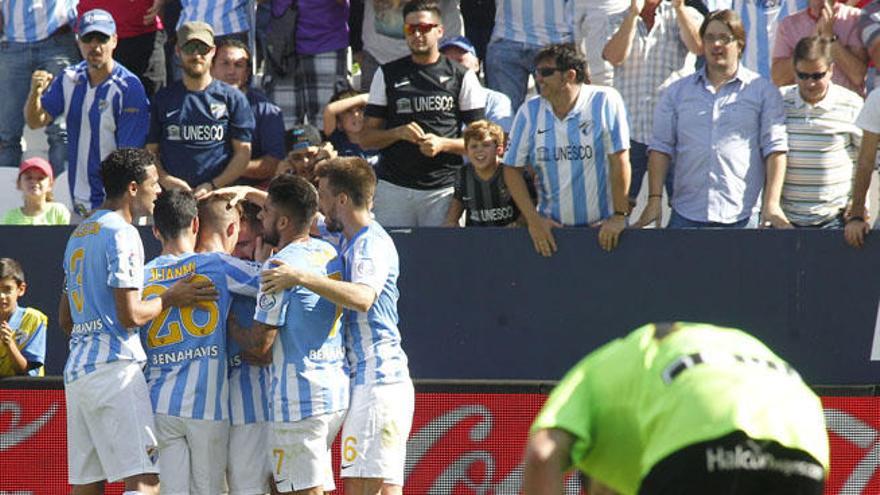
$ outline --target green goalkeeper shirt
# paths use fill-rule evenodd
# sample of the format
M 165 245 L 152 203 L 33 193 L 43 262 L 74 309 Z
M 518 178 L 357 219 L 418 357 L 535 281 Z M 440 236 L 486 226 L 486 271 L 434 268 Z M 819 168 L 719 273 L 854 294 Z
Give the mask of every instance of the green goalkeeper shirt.
M 705 324 L 677 323 L 678 329 L 663 338 L 655 338 L 655 324 L 643 326 L 625 337 L 609 343 L 590 354 L 569 371 L 551 394 L 532 426 L 532 431 L 548 428 L 565 430 L 575 437 L 571 452 L 571 464 L 622 494 L 636 494 L 643 478 L 658 461 L 686 446 L 720 437 L 739 429 L 754 439 L 775 440 L 784 446 L 808 452 L 828 470 L 829 448 L 820 400 L 788 365 L 758 340 L 738 330 Z

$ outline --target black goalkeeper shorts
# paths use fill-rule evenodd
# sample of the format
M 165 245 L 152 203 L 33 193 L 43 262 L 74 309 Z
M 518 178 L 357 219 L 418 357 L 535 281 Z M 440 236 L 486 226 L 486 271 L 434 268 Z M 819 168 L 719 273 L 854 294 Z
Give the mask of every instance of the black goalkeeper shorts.
M 821 464 L 806 452 L 785 447 L 775 441 L 751 439 L 744 432 L 738 431 L 716 439 L 688 446 L 668 456 L 656 464 L 643 480 L 638 493 L 644 495 L 823 495 L 825 472 Z

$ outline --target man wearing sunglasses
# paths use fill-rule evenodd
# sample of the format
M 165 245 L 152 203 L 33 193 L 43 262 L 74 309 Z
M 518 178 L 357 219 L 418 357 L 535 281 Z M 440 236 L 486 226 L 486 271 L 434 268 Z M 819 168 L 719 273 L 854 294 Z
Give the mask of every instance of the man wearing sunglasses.
M 530 99 L 520 107 L 514 119 L 508 150 L 504 157 L 504 177 L 513 198 L 525 218 L 536 251 L 544 256 L 551 256 L 557 248 L 551 228 L 563 226 L 599 226 L 599 246 L 610 251 L 616 247 L 630 209 L 627 194 L 630 182 L 629 131 L 625 107 L 620 94 L 611 87 L 589 85 L 587 61 L 574 44 L 553 44 L 541 50 L 536 57 L 535 79 L 541 94 Z M 529 195 L 522 172 L 527 167 L 533 169 L 538 179 L 538 204 L 536 208 Z
M 254 116 L 244 94 L 238 89 L 226 83 L 212 78 L 210 70 L 215 51 L 214 34 L 210 25 L 202 22 L 187 22 L 178 29 L 176 51 L 181 63 L 183 78 L 158 92 L 153 105 L 146 148 L 159 156 L 161 164 L 159 168 L 160 182 L 165 189 L 192 189 L 198 200 L 215 189 L 235 182 L 245 171 L 251 158 L 251 142 L 255 124 Z
M 463 163 L 464 143 L 461 137 L 462 125 L 484 118 L 486 96 L 474 72 L 441 56 L 438 44 L 444 33 L 439 5 L 431 0 L 415 0 L 403 7 L 404 31 L 411 55 L 383 65 L 374 76 L 369 95 L 365 121 L 360 143 L 364 148 L 381 149 L 377 166 L 378 181 L 374 209 L 377 221 L 384 225 L 404 227 L 442 225 L 452 198 L 456 171 Z
M 68 180 L 73 209 L 80 216 L 98 207 L 104 200 L 104 188 L 100 173 L 100 162 L 117 148 L 140 148 L 144 145 L 149 119 L 149 105 L 144 88 L 138 77 L 113 59 L 113 53 L 117 45 L 116 24 L 110 13 L 100 9 L 93 9 L 83 14 L 79 21 L 77 42 L 84 61 L 66 68 L 56 77 L 45 71 L 39 70 L 34 72 L 31 79 L 31 90 L 25 106 L 25 118 L 32 130 L 52 124 L 55 120 L 64 114 L 69 138 L 67 161 L 69 165 Z
M 792 65 L 798 84 L 781 88 L 787 129 L 789 150 L 781 200 L 782 209 L 793 226 L 838 229 L 843 228 L 843 215 L 851 195 L 854 166 L 862 138 L 862 130 L 854 124 L 864 104 L 859 95 L 833 82 L 832 47 L 828 40 L 817 36 L 811 36 L 800 40 L 794 48 Z
M 787 17 L 780 22 L 773 46 L 771 71 L 773 82 L 778 86 L 788 85 L 798 83 L 792 61 L 796 44 L 805 37 L 818 36 L 829 40 L 834 69 L 831 79 L 834 83 L 862 95 L 864 94 L 868 55 L 860 37 L 861 30 L 859 24 L 861 9 L 831 0 L 809 0 L 809 7 Z

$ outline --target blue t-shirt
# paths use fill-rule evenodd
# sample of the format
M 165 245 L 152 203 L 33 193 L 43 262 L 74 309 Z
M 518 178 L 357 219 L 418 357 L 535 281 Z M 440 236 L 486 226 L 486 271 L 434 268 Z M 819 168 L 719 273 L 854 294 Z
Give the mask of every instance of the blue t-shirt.
M 213 80 L 204 91 L 188 91 L 181 80 L 156 93 L 151 115 L 150 130 L 146 143 L 159 143 L 161 164 L 168 173 L 185 181 L 193 188 L 218 176 L 226 168 L 233 153 L 231 143 L 233 139 L 251 143 L 255 123 L 253 114 L 245 96 L 241 91 L 221 81 Z
M 269 100 L 263 93 L 253 89 L 248 89 L 246 96 L 255 118 L 255 128 L 252 141 L 252 160 L 267 155 L 281 160 L 286 157 L 284 141 L 285 137 L 285 131 L 282 113 L 280 108 Z
M 339 156 L 349 157 L 350 156 L 364 158 L 370 165 L 375 167 L 378 161 L 378 150 L 364 150 L 360 145 L 351 142 L 345 132 L 337 128 L 329 137 L 329 141 L 337 152 Z

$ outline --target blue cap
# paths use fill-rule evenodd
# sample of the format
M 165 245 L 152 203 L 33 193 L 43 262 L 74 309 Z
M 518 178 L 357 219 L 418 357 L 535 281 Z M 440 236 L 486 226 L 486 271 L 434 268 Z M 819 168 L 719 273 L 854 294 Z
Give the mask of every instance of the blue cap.
M 83 14 L 79 20 L 78 25 L 78 35 L 81 37 L 93 32 L 98 32 L 108 36 L 112 36 L 116 34 L 116 24 L 111 14 L 105 10 L 99 9 L 93 9 Z
M 466 37 L 462 36 L 457 36 L 457 37 L 449 39 L 443 42 L 440 46 L 441 51 L 449 47 L 454 46 L 459 48 L 476 56 L 476 51 L 472 43 Z

